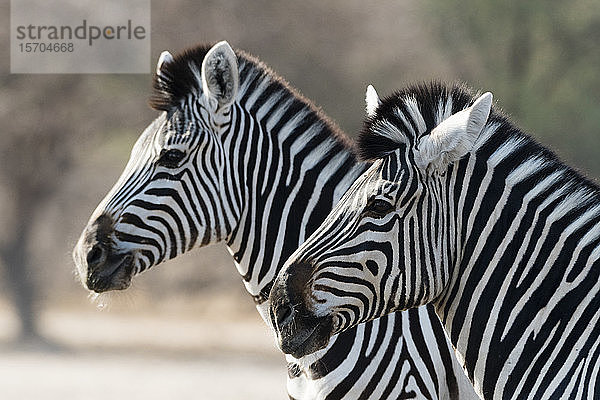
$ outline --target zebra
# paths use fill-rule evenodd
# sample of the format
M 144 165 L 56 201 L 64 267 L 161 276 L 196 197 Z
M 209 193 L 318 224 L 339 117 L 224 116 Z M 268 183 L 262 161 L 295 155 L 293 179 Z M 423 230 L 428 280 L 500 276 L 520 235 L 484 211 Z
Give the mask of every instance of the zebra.
M 319 228 L 285 263 L 271 291 L 271 311 L 281 348 L 292 349 L 297 356 L 317 350 L 331 336 L 388 313 L 426 304 L 433 305 L 477 393 L 484 399 L 583 399 L 600 398 L 600 308 L 600 187 L 560 161 L 556 155 L 531 138 L 492 105 L 492 93 L 477 95 L 462 84 L 446 85 L 434 82 L 412 85 L 382 100 L 372 95 L 369 114 L 359 138 L 359 153 L 363 159 L 373 161 L 372 166 L 355 182 Z
M 120 178 L 93 213 L 74 250 L 73 256 L 83 285 L 92 292 L 127 289 L 135 275 L 194 248 L 225 240 L 244 284 L 265 322 L 270 323 L 268 296 L 273 281 L 284 260 L 318 227 L 335 203 L 369 165 L 358 161 L 353 145 L 325 115 L 259 60 L 240 50 L 235 51 L 224 41 L 212 46 L 199 46 L 174 57 L 168 52 L 161 53 L 154 78 L 151 105 L 161 113 L 143 132 L 133 148 L 131 157 Z M 335 337 L 326 349 L 297 359 L 288 355 L 288 393 L 290 398 L 305 399 L 477 398 L 459 364 L 432 309 L 422 308 L 406 313 L 394 314 L 355 328 Z M 393 385 L 386 381 L 391 375 L 397 380 Z

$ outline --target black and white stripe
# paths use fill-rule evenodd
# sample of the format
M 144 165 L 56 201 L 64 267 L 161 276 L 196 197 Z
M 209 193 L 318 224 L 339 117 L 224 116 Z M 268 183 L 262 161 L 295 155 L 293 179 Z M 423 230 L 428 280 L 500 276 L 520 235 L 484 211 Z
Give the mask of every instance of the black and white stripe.
M 248 292 L 252 295 L 262 316 L 269 324 L 267 296 L 278 271 L 285 260 L 319 225 L 336 202 L 368 165 L 358 162 L 352 146 L 325 116 L 259 61 L 243 52 L 236 50 L 235 61 L 228 60 L 229 46 L 223 42 L 212 47 L 196 47 L 174 58 L 167 54 L 161 55 L 151 104 L 163 113 L 144 132 L 135 146 L 123 175 L 92 216 L 90 226 L 96 226 L 100 215 L 113 221 L 109 237 L 113 252 L 131 254 L 135 257 L 134 270 L 138 273 L 196 247 L 225 240 Z M 316 399 L 477 398 L 454 357 L 450 346 L 432 309 L 422 308 L 410 312 L 394 314 L 355 328 L 335 337 L 326 349 L 299 359 L 289 358 L 288 391 L 291 398 Z M 85 233 L 74 254 L 85 281 L 94 269 L 85 267 L 85 253 L 90 258 L 90 235 Z
M 383 100 L 366 123 L 360 141 L 360 153 L 375 164 L 356 181 L 317 231 L 302 245 L 283 268 L 273 288 L 271 299 L 282 347 L 304 348 L 292 339 L 318 326 L 329 325 L 329 331 L 320 332 L 324 337 L 394 311 L 432 303 L 478 394 L 485 398 L 585 399 L 600 398 L 600 191 L 597 185 L 568 167 L 497 111 L 491 111 L 491 93 L 476 97 L 463 87 L 432 84 L 409 87 Z M 289 280 L 301 269 L 303 284 Z M 309 318 L 296 316 L 298 308 L 313 315 Z

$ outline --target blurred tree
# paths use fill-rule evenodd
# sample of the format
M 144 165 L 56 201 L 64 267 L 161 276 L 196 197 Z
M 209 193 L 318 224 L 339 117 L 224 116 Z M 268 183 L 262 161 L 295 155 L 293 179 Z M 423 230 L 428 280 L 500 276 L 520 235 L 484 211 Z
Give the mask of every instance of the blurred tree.
M 56 241 L 61 244 L 61 249 L 44 254 L 42 249 L 48 249 L 48 244 L 36 242 L 41 223 L 49 223 L 44 219 L 48 207 L 65 188 L 66 180 L 76 162 L 94 155 L 94 141 L 117 143 L 122 157 L 125 161 L 132 141 L 152 112 L 144 113 L 146 97 L 137 95 L 149 85 L 147 76 L 115 75 L 105 76 L 71 75 L 12 75 L 1 84 L 3 95 L 0 99 L 0 119 L 4 121 L 0 149 L 3 166 L 0 170 L 0 189 L 3 193 L 1 222 L 4 228 L 0 235 L 0 266 L 3 270 L 4 284 L 10 294 L 21 325 L 20 339 L 30 340 L 40 338 L 37 326 L 38 306 L 45 299 L 57 276 L 70 276 L 71 267 L 56 269 L 58 254 L 67 252 L 72 243 L 64 238 L 64 218 L 70 226 L 77 224 L 77 230 L 81 229 L 84 221 L 76 221 L 72 210 L 66 209 L 62 217 L 50 231 L 60 236 Z M 78 183 L 89 191 L 96 180 L 88 176 L 88 181 Z M 99 195 L 95 195 L 84 212 L 87 218 Z M 102 193 L 109 189 L 109 185 L 95 189 Z M 22 90 L 25 85 L 36 90 Z M 133 124 L 137 129 L 128 129 Z
M 543 139 L 545 143 L 561 149 L 562 154 L 596 176 L 600 176 L 600 157 L 596 156 L 600 145 L 600 73 L 600 3 L 593 0 L 575 0 L 567 2 L 555 0 L 505 1 L 482 2 L 475 0 L 428 0 L 424 15 L 436 32 L 439 42 L 448 62 L 454 64 L 460 78 L 483 90 L 492 90 L 498 102 L 517 119 L 519 124 Z
M 20 338 L 28 341 L 39 337 L 36 321 L 36 299 L 39 295 L 36 281 L 33 277 L 37 272 L 32 263 L 30 247 L 34 245 L 32 236 L 39 213 L 52 194 L 60 187 L 60 176 L 67 170 L 72 153 L 69 146 L 69 130 L 64 126 L 66 120 L 61 114 L 67 114 L 68 110 L 58 111 L 60 106 L 54 95 L 58 94 L 62 97 L 70 98 L 74 93 L 81 79 L 63 76 L 48 80 L 35 78 L 44 90 L 25 94 L 10 96 L 14 100 L 3 105 L 1 118 L 5 123 L 0 151 L 4 166 L 0 171 L 0 182 L 8 201 L 9 218 L 5 221 L 5 232 L 0 248 L 0 256 L 8 284 L 21 325 Z M 4 90 L 9 93 L 18 90 L 25 76 L 14 76 L 4 86 Z M 45 92 L 54 96 L 44 96 Z

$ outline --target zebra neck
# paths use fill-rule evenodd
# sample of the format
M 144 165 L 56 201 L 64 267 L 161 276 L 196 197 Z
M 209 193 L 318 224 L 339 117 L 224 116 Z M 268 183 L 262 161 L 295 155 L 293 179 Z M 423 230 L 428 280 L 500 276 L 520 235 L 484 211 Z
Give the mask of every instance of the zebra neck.
M 331 124 L 306 101 L 287 88 L 268 80 L 260 83 L 242 84 L 242 88 L 252 87 L 252 93 L 241 94 L 239 103 L 235 107 L 237 134 L 247 135 L 244 140 L 231 138 L 227 154 L 245 154 L 244 162 L 236 162 L 231 168 L 231 176 L 236 177 L 238 186 L 242 188 L 240 216 L 236 226 L 228 240 L 228 246 L 247 289 L 258 305 L 266 301 L 272 282 L 283 263 L 292 253 L 322 222 L 334 204 L 367 166 L 358 163 L 355 154 Z
M 588 356 L 581 343 L 598 324 L 600 313 L 600 196 L 598 188 L 561 163 L 550 153 L 531 141 L 519 137 L 509 139 L 498 147 L 481 149 L 476 155 L 460 163 L 453 173 L 465 179 L 456 179 L 454 209 L 459 213 L 456 240 L 459 256 L 444 296 L 436 305 L 436 310 L 477 392 L 487 397 L 499 398 L 508 393 L 517 393 L 535 383 L 548 367 L 548 356 L 557 356 L 551 362 L 555 369 L 575 367 Z M 578 353 L 554 354 L 564 346 L 577 349 Z

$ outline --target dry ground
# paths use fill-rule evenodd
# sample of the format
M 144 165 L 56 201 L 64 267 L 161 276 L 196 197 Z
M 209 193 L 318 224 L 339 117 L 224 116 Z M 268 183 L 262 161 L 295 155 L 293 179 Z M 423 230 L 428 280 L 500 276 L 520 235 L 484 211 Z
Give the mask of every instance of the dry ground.
M 204 315 L 200 318 L 178 315 L 142 315 L 138 313 L 82 311 L 78 309 L 45 311 L 42 315 L 42 330 L 52 344 L 47 346 L 10 344 L 15 328 L 14 317 L 5 308 L 0 310 L 0 400 L 26 400 L 83 399 L 87 400 L 156 399 L 284 399 L 286 370 L 282 355 L 276 350 L 270 333 L 257 315 L 216 318 Z

